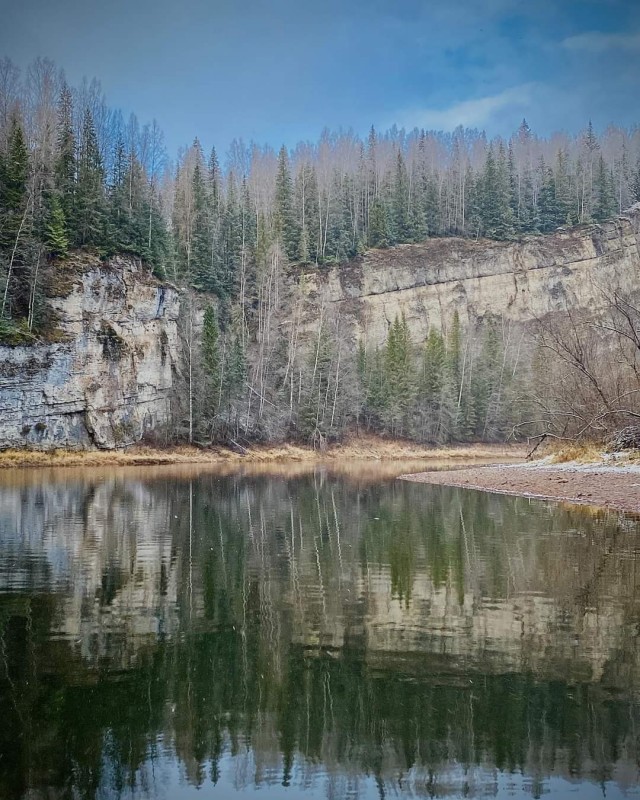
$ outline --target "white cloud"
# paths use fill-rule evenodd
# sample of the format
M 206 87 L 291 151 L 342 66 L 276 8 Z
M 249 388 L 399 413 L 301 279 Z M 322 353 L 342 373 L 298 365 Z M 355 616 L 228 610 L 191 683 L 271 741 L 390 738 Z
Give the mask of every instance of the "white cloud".
M 407 109 L 397 115 L 397 121 L 400 126 L 410 129 L 414 127 L 437 130 L 452 130 L 460 125 L 464 127 L 483 127 L 502 111 L 526 110 L 531 104 L 534 84 L 528 83 L 505 90 L 497 94 L 463 101 L 442 109 L 425 108 L 419 109 Z
M 640 51 L 640 33 L 624 34 L 609 34 L 593 32 L 576 35 L 566 38 L 562 43 L 566 49 L 577 52 L 580 51 L 591 53 L 603 53 L 612 49 L 635 50 Z

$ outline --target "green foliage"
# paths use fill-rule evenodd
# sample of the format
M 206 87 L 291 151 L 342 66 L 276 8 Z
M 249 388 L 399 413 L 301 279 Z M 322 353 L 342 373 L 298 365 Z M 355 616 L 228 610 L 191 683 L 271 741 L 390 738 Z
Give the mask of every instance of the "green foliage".
M 445 343 L 441 333 L 430 327 L 424 350 L 422 378 L 420 386 L 422 398 L 429 407 L 439 402 L 445 379 L 446 359 Z
M 29 156 L 22 127 L 18 118 L 14 116 L 12 120 L 6 157 L 4 161 L 2 192 L 2 207 L 10 212 L 19 212 L 23 206 L 26 193 L 29 167 Z
M 76 246 L 99 246 L 105 243 L 106 215 L 104 185 L 104 171 L 100 155 L 95 127 L 91 111 L 87 108 L 84 112 L 78 162 L 78 171 L 75 195 L 75 215 L 76 219 L 75 242 Z
M 385 352 L 385 379 L 387 386 L 385 397 L 386 423 L 390 431 L 396 435 L 403 435 L 409 433 L 411 422 L 410 418 L 415 388 L 415 383 L 413 351 L 408 326 L 404 315 L 400 317 L 396 316 L 388 334 Z
M 601 154 L 598 160 L 597 170 L 594 183 L 595 196 L 593 212 L 594 219 L 598 221 L 602 221 L 611 217 L 615 212 L 615 194 L 612 176 L 608 170 L 602 155 Z
M 287 151 L 283 144 L 278 155 L 278 166 L 275 183 L 275 194 L 274 227 L 276 234 L 280 239 L 287 255 L 292 260 L 296 258 L 298 251 L 299 232 L 297 226 L 293 208 L 293 191 Z
M 57 195 L 53 194 L 48 198 L 44 240 L 48 251 L 53 256 L 59 258 L 63 258 L 67 255 L 69 246 L 69 240 L 64 212 L 60 201 Z
M 479 213 L 484 234 L 490 238 L 499 239 L 508 239 L 514 234 L 514 226 L 513 213 L 510 202 L 510 183 L 504 150 L 501 144 L 496 158 L 492 145 L 489 148 L 478 193 Z
M 68 86 L 64 84 L 61 90 L 58 111 L 57 151 L 54 164 L 54 183 L 69 231 L 72 241 L 76 238 L 75 223 L 76 153 L 76 144 L 73 129 L 73 105 L 72 96 Z
M 370 247 L 383 248 L 387 247 L 390 241 L 387 218 L 387 212 L 384 203 L 380 198 L 376 198 L 372 204 L 368 237 L 368 244 Z

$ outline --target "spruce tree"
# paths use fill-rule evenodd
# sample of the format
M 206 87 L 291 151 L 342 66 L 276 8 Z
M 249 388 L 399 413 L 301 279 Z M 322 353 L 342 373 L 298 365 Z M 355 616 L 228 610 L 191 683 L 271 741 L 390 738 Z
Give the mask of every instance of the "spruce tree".
M 421 384 L 422 400 L 429 406 L 434 405 L 438 400 L 443 387 L 446 359 L 445 344 L 442 336 L 435 328 L 430 328 L 425 345 L 423 360 L 423 375 Z
M 368 247 L 385 248 L 389 246 L 389 236 L 386 207 L 380 198 L 376 198 L 373 202 L 370 215 L 370 219 L 368 235 Z
M 12 119 L 4 170 L 4 181 L 0 190 L 1 194 L 2 208 L 6 211 L 17 214 L 23 208 L 26 196 L 27 182 L 29 171 L 29 155 L 22 127 L 16 115 Z
M 560 147 L 556 159 L 554 180 L 558 219 L 558 224 L 565 224 L 572 225 L 577 219 L 577 214 L 574 205 L 571 182 L 568 165 L 568 154 Z
M 540 193 L 539 208 L 540 230 L 543 232 L 549 232 L 555 230 L 562 221 L 562 217 L 557 199 L 555 179 L 553 172 L 550 168 L 544 168 L 544 161 L 541 166 L 542 178 L 542 184 Z
M 372 356 L 368 361 L 368 372 L 366 406 L 374 421 L 379 421 L 388 405 L 388 395 L 389 383 L 387 373 L 385 366 L 385 352 L 377 347 Z
M 410 241 L 411 237 L 409 217 L 409 185 L 406 167 L 401 151 L 399 150 L 397 155 L 395 172 L 392 193 L 392 238 L 394 242 L 404 243 Z
M 60 200 L 56 194 L 51 194 L 48 198 L 46 204 L 47 212 L 46 216 L 44 241 L 47 249 L 52 257 L 63 258 L 67 255 L 69 246 L 69 240 L 64 213 Z
M 66 222 L 70 239 L 74 241 L 77 237 L 75 211 L 76 163 L 76 145 L 73 128 L 73 103 L 71 93 L 66 83 L 62 87 L 58 107 L 57 140 L 56 157 L 54 167 L 54 186 L 59 195 L 61 206 Z
M 191 184 L 192 198 L 191 266 L 193 285 L 197 288 L 204 291 L 214 291 L 221 295 L 222 293 L 220 283 L 212 273 L 211 269 L 210 248 L 210 235 L 208 221 L 208 200 L 205 182 L 201 164 L 196 162 L 193 172 Z
M 105 234 L 105 211 L 103 185 L 104 175 L 93 119 L 90 111 L 87 107 L 84 112 L 78 163 L 78 174 L 75 201 L 75 217 L 77 221 L 75 232 L 75 243 L 79 246 L 98 246 L 104 242 Z
M 496 159 L 492 145 L 488 151 L 482 180 L 481 207 L 480 211 L 484 232 L 489 238 L 500 239 L 506 239 L 513 235 L 514 230 L 512 210 L 510 203 L 510 192 L 507 161 L 501 145 Z
M 427 236 L 436 236 L 440 234 L 442 225 L 441 219 L 438 183 L 433 175 L 426 175 L 423 192 L 424 212 L 426 231 Z
M 602 221 L 611 217 L 615 212 L 615 198 L 612 177 L 601 154 L 598 160 L 597 168 L 594 181 L 594 195 L 593 216 L 596 221 Z
M 398 434 L 408 434 L 410 426 L 410 414 L 414 397 L 415 381 L 412 346 L 407 322 L 404 314 L 400 317 L 396 316 L 388 334 L 385 353 L 385 362 L 387 389 L 387 423 L 393 433 Z
M 7 153 L 3 163 L 3 181 L 0 185 L 0 250 L 4 251 L 4 260 L 7 272 L 3 275 L 0 316 L 27 316 L 30 290 L 29 277 L 26 273 L 34 247 L 38 243 L 33 240 L 32 232 L 33 222 L 33 199 L 29 194 L 27 186 L 29 171 L 29 156 L 21 124 L 15 114 L 11 122 Z
M 298 232 L 293 209 L 293 191 L 287 151 L 283 144 L 279 152 L 275 188 L 275 211 L 274 226 L 276 234 L 281 241 L 288 258 L 293 261 L 298 253 Z

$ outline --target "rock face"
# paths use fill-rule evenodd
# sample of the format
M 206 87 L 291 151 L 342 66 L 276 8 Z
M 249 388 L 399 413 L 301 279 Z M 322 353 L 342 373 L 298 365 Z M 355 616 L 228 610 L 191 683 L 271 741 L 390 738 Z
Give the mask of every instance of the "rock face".
M 461 239 L 435 239 L 419 244 L 369 251 L 363 258 L 329 269 L 300 270 L 292 269 L 290 287 L 298 297 L 306 297 L 303 330 L 316 331 L 320 309 L 333 308 L 345 321 L 349 339 L 365 338 L 371 344 L 382 344 L 396 315 L 405 314 L 414 343 L 424 341 L 431 325 L 446 332 L 456 310 L 465 326 L 490 317 L 518 323 L 573 308 L 596 309 L 604 304 L 603 289 L 634 293 L 640 289 L 640 203 L 614 221 L 511 242 L 472 241 Z M 105 264 L 96 260 L 68 281 L 68 288 L 49 301 L 57 314 L 64 341 L 26 347 L 0 347 L 0 448 L 25 447 L 113 448 L 139 440 L 145 433 L 171 421 L 176 374 L 181 371 L 178 329 L 179 291 L 152 278 L 133 258 L 118 257 Z M 286 329 L 292 315 L 284 306 L 282 323 Z
M 446 330 L 456 309 L 464 325 L 490 316 L 519 323 L 571 308 L 595 309 L 604 304 L 601 289 L 621 288 L 625 293 L 640 289 L 640 204 L 636 204 L 616 220 L 599 225 L 584 226 L 543 236 L 530 236 L 518 242 L 475 241 L 455 238 L 430 240 L 424 243 L 370 251 L 361 259 L 328 271 L 320 269 L 307 275 L 307 284 L 312 296 L 317 292 L 326 302 L 354 321 L 357 335 L 374 344 L 382 344 L 396 315 L 405 314 L 414 342 L 424 341 L 430 326 Z
M 0 447 L 73 448 L 113 448 L 139 440 L 145 433 L 170 421 L 175 368 L 179 368 L 178 314 L 179 294 L 175 288 L 156 281 L 134 258 L 116 257 L 105 263 L 96 260 L 72 277 L 66 295 L 48 300 L 57 315 L 62 341 L 52 344 L 0 348 Z

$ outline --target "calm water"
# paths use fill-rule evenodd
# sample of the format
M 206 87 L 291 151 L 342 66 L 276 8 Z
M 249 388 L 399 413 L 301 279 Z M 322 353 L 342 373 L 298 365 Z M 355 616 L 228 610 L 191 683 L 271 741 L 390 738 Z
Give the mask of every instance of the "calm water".
M 244 474 L 156 470 L 0 474 L 0 798 L 234 798 L 577 797 L 640 797 L 640 531 L 636 521 L 617 515 L 475 492 L 399 482 L 370 468 L 358 473 L 344 467 L 340 475 L 319 468 L 310 473 Z

